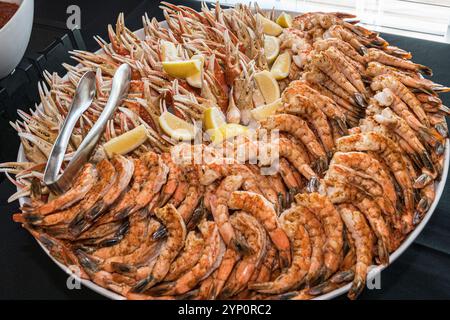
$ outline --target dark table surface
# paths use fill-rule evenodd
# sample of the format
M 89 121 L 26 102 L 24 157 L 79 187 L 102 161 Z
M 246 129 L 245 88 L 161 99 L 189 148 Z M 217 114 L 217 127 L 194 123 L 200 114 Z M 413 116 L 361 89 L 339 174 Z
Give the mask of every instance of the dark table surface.
M 40 248 L 34 239 L 17 224 L 11 221 L 11 215 L 18 210 L 18 203 L 7 204 L 7 199 L 16 189 L 4 178 L 0 184 L 0 299 L 105 299 L 87 288 L 69 290 L 66 285 L 67 277 L 46 255 Z M 381 274 L 381 289 L 367 290 L 361 295 L 360 299 L 450 299 L 450 184 L 447 184 L 439 204 L 430 221 L 416 241 L 405 251 L 403 255 Z M 141 17 L 144 12 L 161 20 L 162 16 L 156 0 L 141 1 L 137 0 L 119 1 L 76 1 L 68 0 L 52 1 L 36 0 L 35 19 L 32 37 L 25 59 L 35 57 L 43 51 L 54 39 L 62 36 L 66 33 L 65 24 L 67 18 L 66 7 L 75 3 L 81 7 L 82 31 L 88 50 L 96 50 L 96 45 L 91 36 L 97 34 L 106 37 L 106 25 L 114 22 L 119 12 L 124 12 L 127 26 L 133 30 L 141 28 Z M 450 84 L 450 45 L 390 35 L 383 35 L 388 41 L 413 53 L 415 61 L 430 66 L 434 72 L 434 80 L 439 83 Z M 1 116 L 0 133 L 1 140 L 0 151 L 1 161 L 14 161 L 19 141 L 6 122 L 15 116 L 10 112 Z M 192 1 L 171 1 L 175 3 L 186 4 L 198 9 L 199 3 Z M 54 63 L 44 66 L 51 71 L 61 71 L 60 66 Z M 12 101 L 9 109 L 32 107 Z M 444 103 L 450 105 L 450 94 L 443 97 Z M 4 79 L 0 83 L 0 90 L 3 83 L 9 81 Z M 36 82 L 30 84 L 35 88 Z

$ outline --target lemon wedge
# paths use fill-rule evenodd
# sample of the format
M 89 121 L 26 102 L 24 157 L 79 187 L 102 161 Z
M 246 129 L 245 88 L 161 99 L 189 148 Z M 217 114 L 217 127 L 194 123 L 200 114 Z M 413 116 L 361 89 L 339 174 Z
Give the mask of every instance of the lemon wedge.
M 263 33 L 267 35 L 276 36 L 280 35 L 282 33 L 283 29 L 281 26 L 276 23 L 265 17 L 259 13 L 258 13 L 256 17 L 261 23 L 263 28 Z
M 251 110 L 252 117 L 257 121 L 266 119 L 270 116 L 275 114 L 278 108 L 281 107 L 282 103 L 282 99 L 280 98 L 269 104 L 260 106 L 256 108 Z
M 180 59 L 178 55 L 178 52 L 175 44 L 171 42 L 163 40 L 162 40 L 160 46 L 161 44 L 161 55 L 162 61 L 175 61 Z
M 289 53 L 285 52 L 278 56 L 278 57 L 275 61 L 271 69 L 271 72 L 273 76 L 276 80 L 281 80 L 287 77 L 288 77 L 290 71 L 291 61 L 291 57 Z
M 203 117 L 204 126 L 206 130 L 209 130 L 218 128 L 225 124 L 226 124 L 225 116 L 224 115 L 220 109 L 216 107 L 212 107 L 205 110 Z
M 163 61 L 162 63 L 164 71 L 172 77 L 185 79 L 186 78 L 192 76 L 201 71 L 201 61 L 196 59 L 190 59 L 192 60 L 180 61 Z
M 197 88 L 201 89 L 202 87 L 202 72 L 204 64 L 204 56 L 202 55 L 195 55 L 191 57 L 191 60 L 199 60 L 201 63 L 200 67 L 200 71 L 191 76 L 187 77 L 186 80 L 189 85 L 195 88 Z
M 195 127 L 191 124 L 176 116 L 169 112 L 164 111 L 159 118 L 159 122 L 160 126 L 164 132 L 172 138 L 176 140 L 187 141 L 191 140 L 195 138 L 196 131 Z
M 103 145 L 103 147 L 108 157 L 112 157 L 114 153 L 115 154 L 119 154 L 123 155 L 128 153 L 132 151 L 138 147 L 147 140 L 147 131 L 144 126 L 145 125 L 141 125 L 125 133 L 110 140 Z
M 277 37 L 266 35 L 264 37 L 264 52 L 267 60 L 269 64 L 274 62 L 277 57 L 279 53 L 280 45 L 280 41 Z
M 221 143 L 225 140 L 238 136 L 242 135 L 247 134 L 249 129 L 245 126 L 237 124 L 229 123 L 231 124 L 225 124 L 221 126 L 218 128 L 211 130 L 208 131 L 211 141 L 215 144 Z
M 277 24 L 284 28 L 290 28 L 292 25 L 292 17 L 288 14 L 286 12 L 282 12 L 279 16 L 276 21 Z
M 270 71 L 265 70 L 255 74 L 255 79 L 258 86 L 264 98 L 266 104 L 269 104 L 280 98 L 280 91 L 278 83 Z

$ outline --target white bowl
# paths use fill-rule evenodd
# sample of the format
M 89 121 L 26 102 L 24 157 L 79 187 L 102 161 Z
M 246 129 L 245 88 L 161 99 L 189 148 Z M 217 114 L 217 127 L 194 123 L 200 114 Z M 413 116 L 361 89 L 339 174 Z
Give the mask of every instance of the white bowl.
M 0 79 L 7 76 L 14 70 L 21 60 L 28 45 L 31 33 L 34 13 L 34 0 L 1 0 L 4 2 L 15 3 L 19 5 L 17 12 L 13 16 L 0 30 Z

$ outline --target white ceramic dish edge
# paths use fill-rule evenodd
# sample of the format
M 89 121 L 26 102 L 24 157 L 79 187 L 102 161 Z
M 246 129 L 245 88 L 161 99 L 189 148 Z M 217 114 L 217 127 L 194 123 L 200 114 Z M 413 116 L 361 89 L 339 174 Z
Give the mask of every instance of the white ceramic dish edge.
M 397 250 L 390 255 L 390 265 L 412 244 L 428 222 L 437 206 L 444 189 L 448 174 L 450 158 L 450 146 L 449 139 L 446 139 L 444 168 L 441 180 L 437 183 L 436 196 L 430 208 L 419 224 L 416 227 L 408 236 Z M 44 251 L 66 274 L 70 275 L 80 281 L 80 283 L 97 293 L 113 300 L 124 300 L 125 297 L 102 287 L 89 280 L 79 278 L 72 272 L 70 268 L 57 261 L 41 243 L 37 241 Z M 315 300 L 326 300 L 334 298 L 348 292 L 352 284 L 350 283 L 346 285 L 321 296 L 316 297 Z M 378 266 L 372 266 L 370 272 L 368 273 L 367 280 L 370 281 L 383 271 L 387 266 L 382 265 Z M 25 155 L 21 144 L 18 154 L 18 161 L 26 161 Z M 138 30 L 134 32 L 139 38 L 143 38 L 143 29 Z M 19 201 L 21 205 L 25 202 L 25 198 L 20 198 Z

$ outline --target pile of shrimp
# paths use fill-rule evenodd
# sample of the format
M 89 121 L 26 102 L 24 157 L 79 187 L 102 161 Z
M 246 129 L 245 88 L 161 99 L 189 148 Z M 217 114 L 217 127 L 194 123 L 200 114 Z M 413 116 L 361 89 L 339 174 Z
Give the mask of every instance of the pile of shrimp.
M 108 26 L 109 42 L 95 37 L 103 51 L 99 53 L 76 51 L 71 53 L 80 66 L 64 65 L 68 71 L 67 78 L 45 72 L 46 83 L 38 84 L 42 103 L 28 112 L 18 110 L 19 120 L 10 124 L 17 130 L 28 162 L 0 163 L 0 169 L 21 190 L 9 200 L 27 197 L 27 201 L 13 217 L 49 250 L 54 257 L 67 266 L 78 266 L 82 276 L 129 299 L 310 299 L 351 283 L 348 297 L 354 299 L 364 290 L 368 273 L 373 265 L 388 265 L 390 256 L 421 220 L 434 200 L 436 183 L 442 175 L 447 134 L 445 115 L 450 112 L 437 95 L 450 89 L 421 76 L 433 73 L 428 67 L 412 62 L 410 53 L 390 45 L 376 33 L 361 27 L 351 14 L 313 12 L 295 16 L 291 28 L 285 28 L 279 36 L 281 52 L 289 52 L 292 62 L 288 78 L 279 81 L 282 102 L 276 113 L 263 120 L 254 121 L 250 111 L 265 102 L 254 78 L 256 72 L 270 69 L 264 54 L 264 34 L 257 13 L 275 21 L 275 13 L 243 5 L 227 10 L 203 4 L 200 13 L 188 7 L 162 3 L 167 27 L 144 15 L 144 40 L 125 27 L 123 13 L 119 16 L 116 27 Z M 65 160 L 69 160 L 103 109 L 110 92 L 112 75 L 122 62 L 132 66 L 132 82 L 128 95 L 109 123 L 101 144 L 140 125 L 147 129 L 150 139 L 129 154 L 107 157 L 100 146 L 75 178 L 71 189 L 59 197 L 51 193 L 42 181 L 44 167 L 82 74 L 90 69 L 96 71 L 97 91 L 93 104 L 83 115 L 73 133 Z M 225 141 L 222 145 L 178 143 L 163 134 L 156 119 L 166 110 L 187 121 L 202 119 L 203 111 L 212 106 L 219 106 L 230 123 L 256 124 L 259 129 L 280 133 L 275 141 L 265 142 L 268 148 L 276 147 L 279 155 L 276 174 L 264 175 L 261 170 L 273 162 L 225 161 L 219 150 L 223 147 L 239 148 L 244 144 L 251 148 L 254 141 Z M 188 58 L 194 54 L 205 55 L 201 89 L 193 88 L 185 80 L 172 78 L 162 69 L 161 46 L 163 41 L 174 43 L 180 57 Z M 194 150 L 212 156 L 212 162 L 174 161 L 174 148 L 179 151 Z

